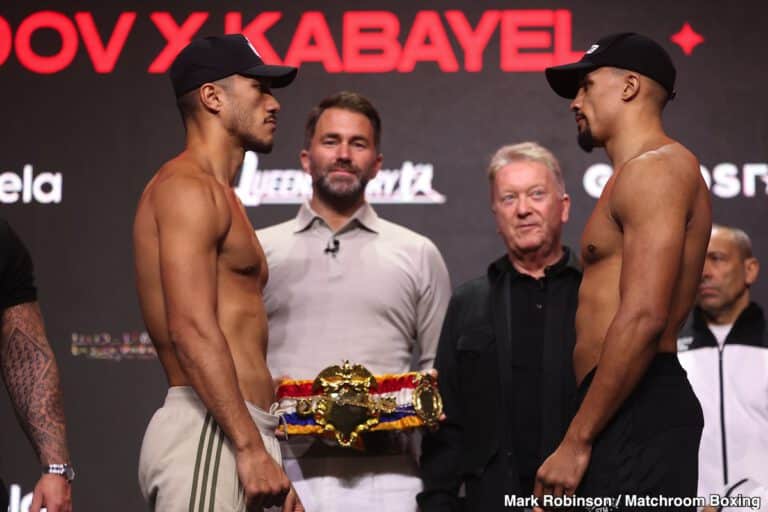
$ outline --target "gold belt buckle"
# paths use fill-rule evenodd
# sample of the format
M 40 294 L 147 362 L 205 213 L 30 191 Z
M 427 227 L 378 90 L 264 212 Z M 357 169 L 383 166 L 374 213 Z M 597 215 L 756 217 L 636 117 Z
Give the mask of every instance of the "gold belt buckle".
M 362 365 L 357 364 L 351 365 L 346 359 L 341 366 L 337 365 L 331 366 L 321 371 L 312 383 L 312 394 L 315 398 L 301 398 L 296 401 L 296 413 L 302 417 L 313 416 L 314 422 L 322 431 L 333 435 L 340 446 L 349 447 L 355 445 L 361 433 L 372 430 L 385 430 L 393 428 L 395 422 L 391 422 L 391 416 L 381 423 L 382 415 L 391 415 L 397 411 L 398 417 L 405 416 L 410 417 L 407 429 L 422 425 L 435 429 L 444 408 L 435 379 L 429 374 L 412 373 L 383 377 L 381 382 L 390 382 L 382 390 L 388 390 L 389 396 L 378 396 L 379 384 L 376 377 Z M 402 379 L 397 382 L 409 382 L 408 387 L 413 388 L 412 404 L 402 405 L 399 410 L 397 400 L 392 394 L 391 379 Z M 394 386 L 395 393 L 399 387 Z

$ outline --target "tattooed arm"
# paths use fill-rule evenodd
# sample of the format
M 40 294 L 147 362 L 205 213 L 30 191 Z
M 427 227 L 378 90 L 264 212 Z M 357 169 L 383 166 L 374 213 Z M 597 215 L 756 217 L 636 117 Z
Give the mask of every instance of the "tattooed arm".
M 52 350 L 47 340 L 39 307 L 36 302 L 28 302 L 10 307 L 2 311 L 2 319 L 0 333 L 0 362 L 3 378 L 21 424 L 43 465 L 70 463 L 66 440 L 66 432 L 58 370 Z M 38 510 L 42 504 L 48 507 L 49 512 L 71 510 L 70 486 L 63 477 L 56 475 L 43 475 L 35 488 L 31 511 Z

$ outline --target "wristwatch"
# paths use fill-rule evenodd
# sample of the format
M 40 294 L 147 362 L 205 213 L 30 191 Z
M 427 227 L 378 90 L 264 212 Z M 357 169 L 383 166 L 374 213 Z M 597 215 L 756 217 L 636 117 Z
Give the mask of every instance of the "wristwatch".
M 43 474 L 52 474 L 59 475 L 65 478 L 68 482 L 72 482 L 75 477 L 75 472 L 72 465 L 68 464 L 50 464 L 42 467 Z

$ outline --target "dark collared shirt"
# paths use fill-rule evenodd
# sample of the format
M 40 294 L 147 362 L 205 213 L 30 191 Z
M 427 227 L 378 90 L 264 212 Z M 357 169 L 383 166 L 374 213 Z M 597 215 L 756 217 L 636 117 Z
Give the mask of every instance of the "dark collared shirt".
M 574 324 L 581 270 L 571 251 L 567 250 L 563 259 L 546 272 L 542 282 L 520 276 L 506 255 L 491 263 L 485 276 L 470 281 L 458 287 L 451 299 L 439 345 L 436 365 L 447 418 L 437 431 L 426 433 L 422 447 L 421 472 L 426 490 L 417 497 L 422 511 L 460 510 L 459 489 L 464 484 L 466 510 L 483 511 L 509 510 L 502 499 L 505 494 L 524 495 L 530 493 L 534 471 L 559 445 L 573 415 L 576 386 L 572 362 L 575 334 Z M 540 311 L 540 318 L 530 322 L 529 309 Z M 520 477 L 525 471 L 529 480 L 521 485 Z M 536 387 L 535 398 L 525 396 Z
M 562 315 L 568 312 L 549 310 L 557 307 L 557 300 L 550 300 L 548 290 L 554 280 L 571 279 L 568 272 L 569 251 L 565 249 L 562 258 L 554 265 L 546 269 L 544 277 L 538 279 L 518 271 L 510 266 L 511 285 L 510 290 L 511 322 L 513 337 L 513 359 L 510 363 L 512 372 L 513 387 L 511 392 L 512 412 L 510 427 L 512 435 L 512 445 L 518 465 L 522 487 L 525 494 L 532 493 L 535 474 L 541 463 L 540 456 L 541 432 L 541 407 L 553 407 L 550 403 L 542 403 L 541 387 L 543 360 L 543 342 L 547 334 L 547 319 L 549 314 Z

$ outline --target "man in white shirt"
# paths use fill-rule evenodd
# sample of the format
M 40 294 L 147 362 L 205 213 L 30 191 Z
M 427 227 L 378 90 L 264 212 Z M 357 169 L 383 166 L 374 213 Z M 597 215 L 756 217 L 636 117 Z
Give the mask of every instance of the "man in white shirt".
M 380 218 L 365 198 L 365 187 L 381 167 L 380 137 L 381 123 L 378 113 L 368 99 L 356 93 L 341 92 L 323 100 L 309 115 L 301 158 L 303 169 L 312 176 L 313 195 L 293 219 L 257 232 L 269 264 L 269 280 L 263 294 L 270 328 L 268 363 L 272 375 L 313 380 L 322 369 L 345 361 L 363 365 L 374 374 L 393 374 L 432 368 L 441 327 L 451 292 L 447 270 L 439 251 L 429 239 L 406 228 Z M 416 494 L 423 489 L 407 436 L 373 431 L 365 437 L 366 453 L 330 445 L 320 441 L 291 436 L 283 451 L 286 471 L 307 509 L 315 512 L 376 511 L 416 512 Z

